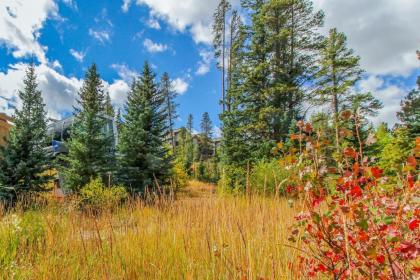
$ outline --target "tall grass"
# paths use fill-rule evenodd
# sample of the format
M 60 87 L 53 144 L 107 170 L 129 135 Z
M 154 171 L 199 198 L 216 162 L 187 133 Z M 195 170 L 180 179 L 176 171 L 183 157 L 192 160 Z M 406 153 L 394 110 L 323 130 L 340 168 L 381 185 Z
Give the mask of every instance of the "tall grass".
M 69 206 L 47 207 L 41 210 L 3 214 L 0 224 L 0 279 L 290 279 L 294 278 L 288 267 L 295 259 L 297 252 L 287 247 L 288 228 L 291 224 L 298 207 L 289 205 L 285 200 L 260 197 L 221 197 L 208 192 L 205 196 L 184 197 L 175 202 L 161 206 L 146 205 L 139 201 L 133 202 L 113 212 L 104 213 L 98 216 L 83 213 Z M 198 192 L 208 189 L 204 186 L 196 186 Z

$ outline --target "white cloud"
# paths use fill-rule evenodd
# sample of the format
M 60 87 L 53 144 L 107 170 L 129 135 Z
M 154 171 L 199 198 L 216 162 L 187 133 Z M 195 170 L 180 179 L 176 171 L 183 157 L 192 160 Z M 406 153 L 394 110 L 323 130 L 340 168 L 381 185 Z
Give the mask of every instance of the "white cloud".
M 164 44 L 162 44 L 156 43 L 151 40 L 147 38 L 143 41 L 143 44 L 146 48 L 148 52 L 152 53 L 163 52 L 167 50 L 168 48 L 168 46 Z
M 89 35 L 96 39 L 97 40 L 101 43 L 103 44 L 110 41 L 110 35 L 108 31 L 104 30 L 100 30 L 96 31 L 90 28 L 89 31 Z
M 146 21 L 147 26 L 153 29 L 160 30 L 161 28 L 160 24 L 158 20 L 152 16 Z
M 133 80 L 135 78 L 139 76 L 139 73 L 131 69 L 125 64 L 112 64 L 111 67 L 112 69 L 116 70 L 120 78 L 127 83 L 131 83 Z
M 48 116 L 54 118 L 59 118 L 63 112 L 68 112 L 72 111 L 76 94 L 82 83 L 82 81 L 76 78 L 69 78 L 62 75 L 53 69 L 44 64 L 41 64 L 35 67 L 39 88 L 42 92 L 45 104 L 46 104 L 48 112 Z M 14 105 L 20 107 L 21 103 L 17 95 L 17 90 L 22 88 L 22 82 L 25 76 L 25 72 L 28 66 L 27 64 L 22 63 L 18 63 L 13 65 L 9 65 L 8 71 L 4 73 L 0 71 L 0 96 L 12 100 L 8 105 L 8 113 L 10 113 L 14 110 L 9 105 Z
M 130 6 L 132 1 L 130 0 L 123 0 L 123 4 L 122 4 L 121 8 L 124 13 L 128 12 Z
M 57 17 L 58 8 L 53 0 L 22 1 L 8 0 L 2 0 L 0 3 L 0 45 L 4 45 L 11 50 L 14 57 L 19 58 L 34 54 L 41 63 L 48 63 L 45 55 L 46 47 L 41 46 L 38 41 L 39 35 L 44 23 L 48 17 Z
M 212 16 L 217 6 L 218 1 L 186 0 L 181 1 L 179 0 L 136 0 L 137 5 L 146 5 L 150 8 L 153 15 L 165 21 L 176 30 L 182 32 L 187 31 L 191 33 L 193 38 L 196 43 L 201 43 L 210 44 L 212 40 L 211 28 L 212 22 Z M 238 5 L 239 0 L 232 1 L 233 5 Z
M 199 51 L 199 54 L 201 58 L 201 61 L 198 62 L 198 68 L 196 72 L 196 75 L 203 75 L 207 74 L 210 70 L 211 63 L 213 58 L 213 52 L 208 50 L 204 50 L 204 49 Z
M 188 90 L 189 86 L 189 85 L 184 79 L 180 78 L 177 78 L 173 80 L 172 83 L 174 89 L 177 93 L 182 95 L 183 94 Z
M 77 61 L 82 62 L 83 62 L 84 58 L 86 54 L 86 52 L 84 51 L 77 51 L 73 49 L 70 49 L 70 53 Z
M 59 119 L 66 113 L 72 112 L 76 102 L 77 93 L 83 84 L 83 80 L 73 77 L 67 77 L 59 73 L 55 70 L 44 64 L 40 64 L 35 67 L 39 89 L 42 91 L 43 98 L 48 112 L 48 117 Z M 23 87 L 23 81 L 28 64 L 20 63 L 9 65 L 7 72 L 0 72 L 0 110 L 9 114 L 13 114 L 14 107 L 21 108 L 21 103 L 16 92 Z M 121 108 L 125 102 L 129 87 L 127 83 L 121 80 L 117 80 L 110 84 L 103 80 L 105 89 L 109 91 L 113 103 L 117 108 Z
M 394 85 L 396 84 L 391 85 L 386 83 L 384 79 L 379 76 L 372 75 L 360 82 L 359 87 L 362 92 L 371 92 L 376 99 L 380 100 L 383 104 L 383 108 L 379 112 L 378 116 L 371 118 L 372 122 L 377 125 L 383 122 L 387 123 L 392 127 L 398 120 L 396 114 L 400 109 L 400 102 L 407 94 L 409 90 L 405 88 Z
M 326 15 L 326 21 L 324 33 L 327 33 L 329 28 L 336 27 L 347 35 L 350 47 L 354 48 L 357 54 L 361 56 L 361 65 L 368 72 L 375 75 L 386 75 L 390 74 L 395 75 L 409 75 L 418 65 L 415 55 L 415 50 L 420 47 L 420 32 L 417 30 L 420 25 L 420 1 L 416 0 L 350 0 L 315 0 L 316 7 L 323 9 Z
M 127 100 L 127 95 L 130 89 L 130 88 L 126 81 L 122 80 L 116 80 L 111 84 L 109 84 L 105 82 L 105 86 L 108 91 L 110 94 L 111 99 L 115 109 L 119 109 L 118 108 L 122 109 Z
M 68 6 L 70 8 L 76 11 L 78 10 L 78 8 L 77 4 L 75 0 L 62 0 L 64 4 Z

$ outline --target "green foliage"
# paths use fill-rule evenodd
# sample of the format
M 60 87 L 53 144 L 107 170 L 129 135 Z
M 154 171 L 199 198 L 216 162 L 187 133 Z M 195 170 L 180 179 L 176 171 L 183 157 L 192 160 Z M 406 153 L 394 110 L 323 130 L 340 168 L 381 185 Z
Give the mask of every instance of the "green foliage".
M 165 72 L 161 78 L 160 87 L 160 93 L 163 99 L 163 109 L 166 119 L 166 126 L 168 130 L 168 135 L 173 151 L 175 151 L 175 141 L 174 128 L 175 122 L 178 117 L 177 110 L 177 105 L 175 101 L 177 94 L 173 87 L 172 82 L 169 77 L 168 73 Z
M 412 136 L 416 137 L 420 136 L 420 83 L 418 85 L 418 89 L 410 91 L 408 95 L 401 102 L 401 111 L 397 113 L 398 118 L 408 127 Z M 418 80 L 420 81 L 420 76 Z
M 223 165 L 222 169 L 221 176 L 218 182 L 218 187 L 220 191 L 225 192 L 238 192 L 243 191 L 246 184 L 246 170 L 240 167 L 239 167 L 232 165 Z
M 72 126 L 70 139 L 67 145 L 69 151 L 68 155 L 62 157 L 63 164 L 60 169 L 64 177 L 64 187 L 72 191 L 77 193 L 81 187 L 88 183 L 91 177 L 104 176 L 114 168 L 114 154 L 112 150 L 112 145 L 113 135 L 108 135 L 103 131 L 107 123 L 104 108 L 105 96 L 102 81 L 97 71 L 96 65 L 94 63 L 88 70 L 82 87 L 78 94 L 78 106 L 76 110 L 74 125 Z
M 123 186 L 116 186 L 106 187 L 100 178 L 91 179 L 89 183 L 82 187 L 80 191 L 80 200 L 79 204 L 81 208 L 90 210 L 95 211 L 100 211 L 106 209 L 111 209 L 117 206 L 122 202 L 128 197 L 128 193 Z
M 118 148 L 120 156 L 119 161 L 120 169 L 118 179 L 135 195 L 143 193 L 146 188 L 154 188 L 156 181 L 160 186 L 168 183 L 172 167 L 172 160 L 165 145 L 165 139 L 167 135 L 166 116 L 163 107 L 165 100 L 163 95 L 158 91 L 158 87 L 155 81 L 155 75 L 152 71 L 147 61 L 144 65 L 141 77 L 133 82 L 131 90 L 128 95 L 127 113 L 125 116 L 125 123 L 121 126 L 120 140 Z
M 390 175 L 394 175 L 399 174 L 402 170 L 403 164 L 411 153 L 414 146 L 414 141 L 410 134 L 410 132 L 407 128 L 403 127 L 395 130 L 389 142 L 385 144 L 383 150 L 381 151 L 379 165 L 383 169 L 384 169 L 386 174 Z
M 268 161 L 261 161 L 256 164 L 251 172 L 250 177 L 250 187 L 252 191 L 260 194 L 269 195 L 275 195 L 273 194 L 281 195 L 285 195 L 285 189 L 287 185 L 290 172 L 280 166 L 277 160 Z
M 183 163 L 179 161 L 178 161 L 174 164 L 172 172 L 173 173 L 172 178 L 172 182 L 175 188 L 175 190 L 178 190 L 183 188 L 187 186 L 189 177 L 188 178 L 188 173 L 186 172 L 185 167 Z
M 15 111 L 14 121 L 15 125 L 12 129 L 5 148 L 0 148 L 0 200 L 4 200 L 9 203 L 15 202 L 18 196 L 31 192 L 40 192 L 45 191 L 46 184 L 50 178 L 45 172 L 50 166 L 50 158 L 44 149 L 47 145 L 46 114 L 44 103 L 36 81 L 35 69 L 32 63 L 27 70 L 23 89 L 18 91 L 18 95 L 22 102 L 22 108 Z
M 213 127 L 212 122 L 209 116 L 208 112 L 205 112 L 202 117 L 201 124 L 200 123 L 201 129 L 201 131 L 199 140 L 200 160 L 206 160 L 210 158 L 212 156 L 213 152 L 213 145 L 212 141 L 213 131 Z

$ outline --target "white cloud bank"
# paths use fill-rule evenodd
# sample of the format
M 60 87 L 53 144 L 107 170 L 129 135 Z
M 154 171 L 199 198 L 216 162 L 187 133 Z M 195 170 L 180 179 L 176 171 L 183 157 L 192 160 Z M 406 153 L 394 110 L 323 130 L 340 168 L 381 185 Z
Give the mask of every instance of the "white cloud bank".
M 42 63 L 47 63 L 45 52 L 47 48 L 39 44 L 38 39 L 40 35 L 40 31 L 44 23 L 48 17 L 56 17 L 58 9 L 57 6 L 53 0 L 22 1 L 8 0 L 0 0 L 0 45 L 4 45 L 12 51 L 12 53 L 15 58 L 21 58 L 26 56 L 33 55 Z
M 175 91 L 176 92 L 181 95 L 185 93 L 188 90 L 189 86 L 189 85 L 184 79 L 180 78 L 177 78 L 172 81 L 172 85 Z

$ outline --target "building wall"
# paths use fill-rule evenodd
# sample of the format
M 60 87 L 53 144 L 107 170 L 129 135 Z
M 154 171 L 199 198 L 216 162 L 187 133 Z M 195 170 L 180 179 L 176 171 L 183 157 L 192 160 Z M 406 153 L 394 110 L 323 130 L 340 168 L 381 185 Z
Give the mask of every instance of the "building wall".
M 3 113 L 0 113 L 0 146 L 4 146 L 5 144 L 4 138 L 8 136 L 11 128 L 12 127 L 11 122 L 12 118 Z

